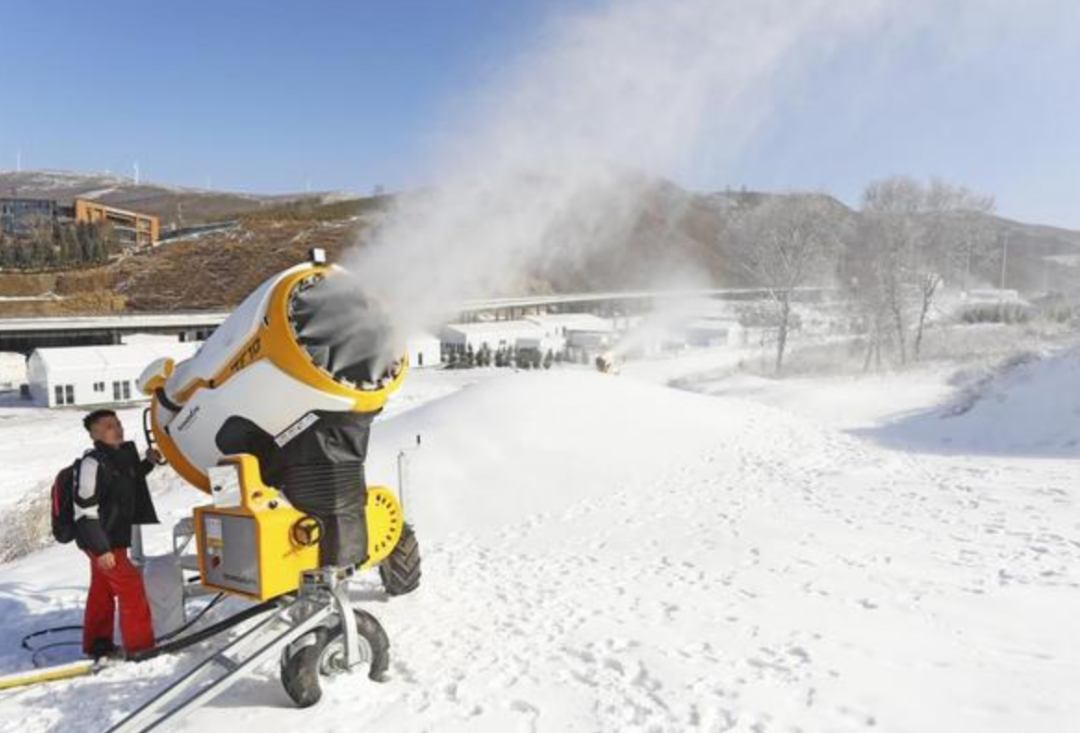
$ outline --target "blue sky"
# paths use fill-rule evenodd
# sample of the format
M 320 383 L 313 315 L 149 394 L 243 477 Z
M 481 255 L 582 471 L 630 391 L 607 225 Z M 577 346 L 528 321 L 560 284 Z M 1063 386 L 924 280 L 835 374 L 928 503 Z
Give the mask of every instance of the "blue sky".
M 377 183 L 392 189 L 426 184 L 426 162 L 460 105 L 527 46 L 547 18 L 584 4 L 567 0 L 347 1 L 261 2 L 187 0 L 167 2 L 4 0 L 0 5 L 0 169 L 13 167 L 20 148 L 24 167 L 129 173 L 138 159 L 144 179 L 176 184 L 265 192 L 329 189 L 368 191 Z M 760 133 L 720 173 L 706 164 L 679 182 L 703 189 L 746 186 L 766 189 L 821 188 L 856 204 L 861 186 L 871 178 L 896 173 L 942 176 L 997 195 L 1000 213 L 1019 218 L 1080 228 L 1080 53 L 1075 34 L 1009 33 L 996 28 L 979 35 L 975 48 L 956 49 L 955 28 L 931 25 L 883 58 L 873 37 L 846 49 L 809 74 L 797 92 L 781 100 Z M 1071 3 L 1042 3 L 1059 14 L 1045 24 L 1078 27 L 1080 18 Z

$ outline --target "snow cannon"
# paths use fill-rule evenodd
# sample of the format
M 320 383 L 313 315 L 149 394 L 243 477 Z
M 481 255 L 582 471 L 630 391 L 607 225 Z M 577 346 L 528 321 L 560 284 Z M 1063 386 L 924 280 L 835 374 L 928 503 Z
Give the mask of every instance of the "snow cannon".
M 327 567 L 354 569 L 384 563 L 398 548 L 404 536 L 414 543 L 395 494 L 385 487 L 367 487 L 364 469 L 371 423 L 407 373 L 407 355 L 397 346 L 387 314 L 376 300 L 364 294 L 344 269 L 326 263 L 322 252 L 314 249 L 310 261 L 274 275 L 252 292 L 201 347 L 195 356 L 177 363 L 167 358 L 150 363 L 138 380 L 138 388 L 152 400 L 143 419 L 148 438 L 168 462 L 188 483 L 212 496 L 213 503 L 196 508 L 193 521 L 202 586 L 261 601 L 297 591 L 304 573 Z M 389 593 L 409 592 L 418 580 L 418 571 L 379 567 Z
M 598 372 L 605 374 L 620 374 L 620 369 L 617 359 L 613 352 L 609 351 L 597 356 L 595 360 L 595 366 Z
M 152 400 L 143 417 L 147 439 L 185 480 L 213 498 L 173 528 L 173 554 L 164 558 L 174 571 L 161 594 L 149 593 L 156 620 L 176 611 L 184 619 L 187 596 L 209 591 L 241 597 L 256 604 L 196 632 L 186 631 L 211 605 L 160 638 L 155 648 L 134 655 L 136 660 L 179 651 L 254 617 L 265 617 L 112 728 L 109 733 L 138 733 L 206 703 L 278 652 L 282 682 L 289 697 L 302 708 L 316 703 L 321 696 L 320 678 L 366 667 L 370 678 L 381 679 L 389 664 L 387 635 L 375 617 L 353 605 L 347 587 L 358 569 L 376 566 L 389 596 L 411 592 L 420 584 L 420 552 L 396 494 L 384 486 L 366 486 L 365 466 L 371 423 L 408 372 L 407 355 L 398 346 L 385 308 L 363 292 L 345 269 L 327 264 L 322 250 L 313 250 L 310 260 L 272 276 L 250 294 L 189 360 L 156 360 L 142 372 L 137 387 Z M 199 571 L 198 587 L 183 578 L 184 571 Z M 199 691 L 177 703 L 182 692 L 198 685 Z M 197 554 L 184 554 L 193 537 Z

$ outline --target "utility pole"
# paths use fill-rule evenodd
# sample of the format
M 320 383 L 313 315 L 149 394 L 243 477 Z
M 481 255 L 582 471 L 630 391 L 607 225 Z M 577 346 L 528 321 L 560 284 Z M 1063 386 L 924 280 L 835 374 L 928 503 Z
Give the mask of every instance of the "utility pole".
M 139 185 L 140 181 L 140 173 L 139 164 L 137 160 L 133 164 L 133 171 L 134 175 L 133 177 L 135 185 Z
M 963 281 L 963 289 L 965 297 L 970 290 L 970 283 L 974 245 L 971 239 L 972 235 L 969 231 L 966 235 L 965 247 L 966 251 L 965 266 Z
M 16 172 L 21 172 L 22 168 L 21 157 L 21 148 L 18 148 L 16 154 Z
M 1002 256 L 1000 282 L 1000 289 L 1004 290 L 1006 286 L 1006 279 L 1008 255 L 1009 230 L 1005 230 L 1002 241 Z

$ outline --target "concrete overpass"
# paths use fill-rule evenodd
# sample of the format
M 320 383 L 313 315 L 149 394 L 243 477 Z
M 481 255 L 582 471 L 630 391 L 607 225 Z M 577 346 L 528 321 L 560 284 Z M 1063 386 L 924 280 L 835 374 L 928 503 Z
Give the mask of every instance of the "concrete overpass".
M 116 314 L 54 317 L 33 317 L 0 319 L 0 351 L 13 351 L 28 355 L 38 347 L 118 344 L 126 334 L 145 333 L 176 335 L 183 340 L 203 339 L 225 320 L 230 311 L 209 312 Z M 709 289 L 674 291 L 638 291 L 544 295 L 471 300 L 447 309 L 448 321 L 470 322 L 482 319 L 510 320 L 533 314 L 565 312 L 592 313 L 607 317 L 646 312 L 665 302 L 693 298 L 724 300 L 760 300 L 768 297 L 767 289 Z M 832 292 L 825 288 L 800 288 L 797 296 L 803 300 L 820 300 Z
M 769 290 L 762 288 L 727 288 L 650 291 L 652 290 L 523 296 L 466 301 L 459 310 L 458 322 L 469 322 L 485 317 L 499 320 L 520 318 L 526 315 L 549 312 L 585 312 L 608 316 L 645 312 L 665 303 L 691 299 L 704 299 L 738 301 L 763 300 L 769 298 Z M 815 301 L 827 297 L 834 289 L 815 287 L 796 288 L 796 300 Z
M 224 312 L 149 314 L 116 314 L 93 316 L 35 317 L 0 319 L 0 351 L 19 352 L 28 355 L 35 349 L 41 347 L 120 344 L 123 336 L 138 333 L 149 333 L 175 335 L 186 340 L 208 336 L 230 313 Z

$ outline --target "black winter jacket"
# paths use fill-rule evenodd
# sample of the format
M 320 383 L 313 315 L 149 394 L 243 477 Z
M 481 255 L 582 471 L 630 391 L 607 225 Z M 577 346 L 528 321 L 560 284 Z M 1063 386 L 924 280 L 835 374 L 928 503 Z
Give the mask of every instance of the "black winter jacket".
M 127 441 L 116 449 L 95 441 L 94 447 L 84 455 L 74 479 L 74 499 L 76 538 L 78 547 L 98 556 L 117 548 L 130 548 L 133 524 L 156 524 L 158 520 L 145 478 L 153 468 L 153 462 L 140 459 L 134 443 Z

